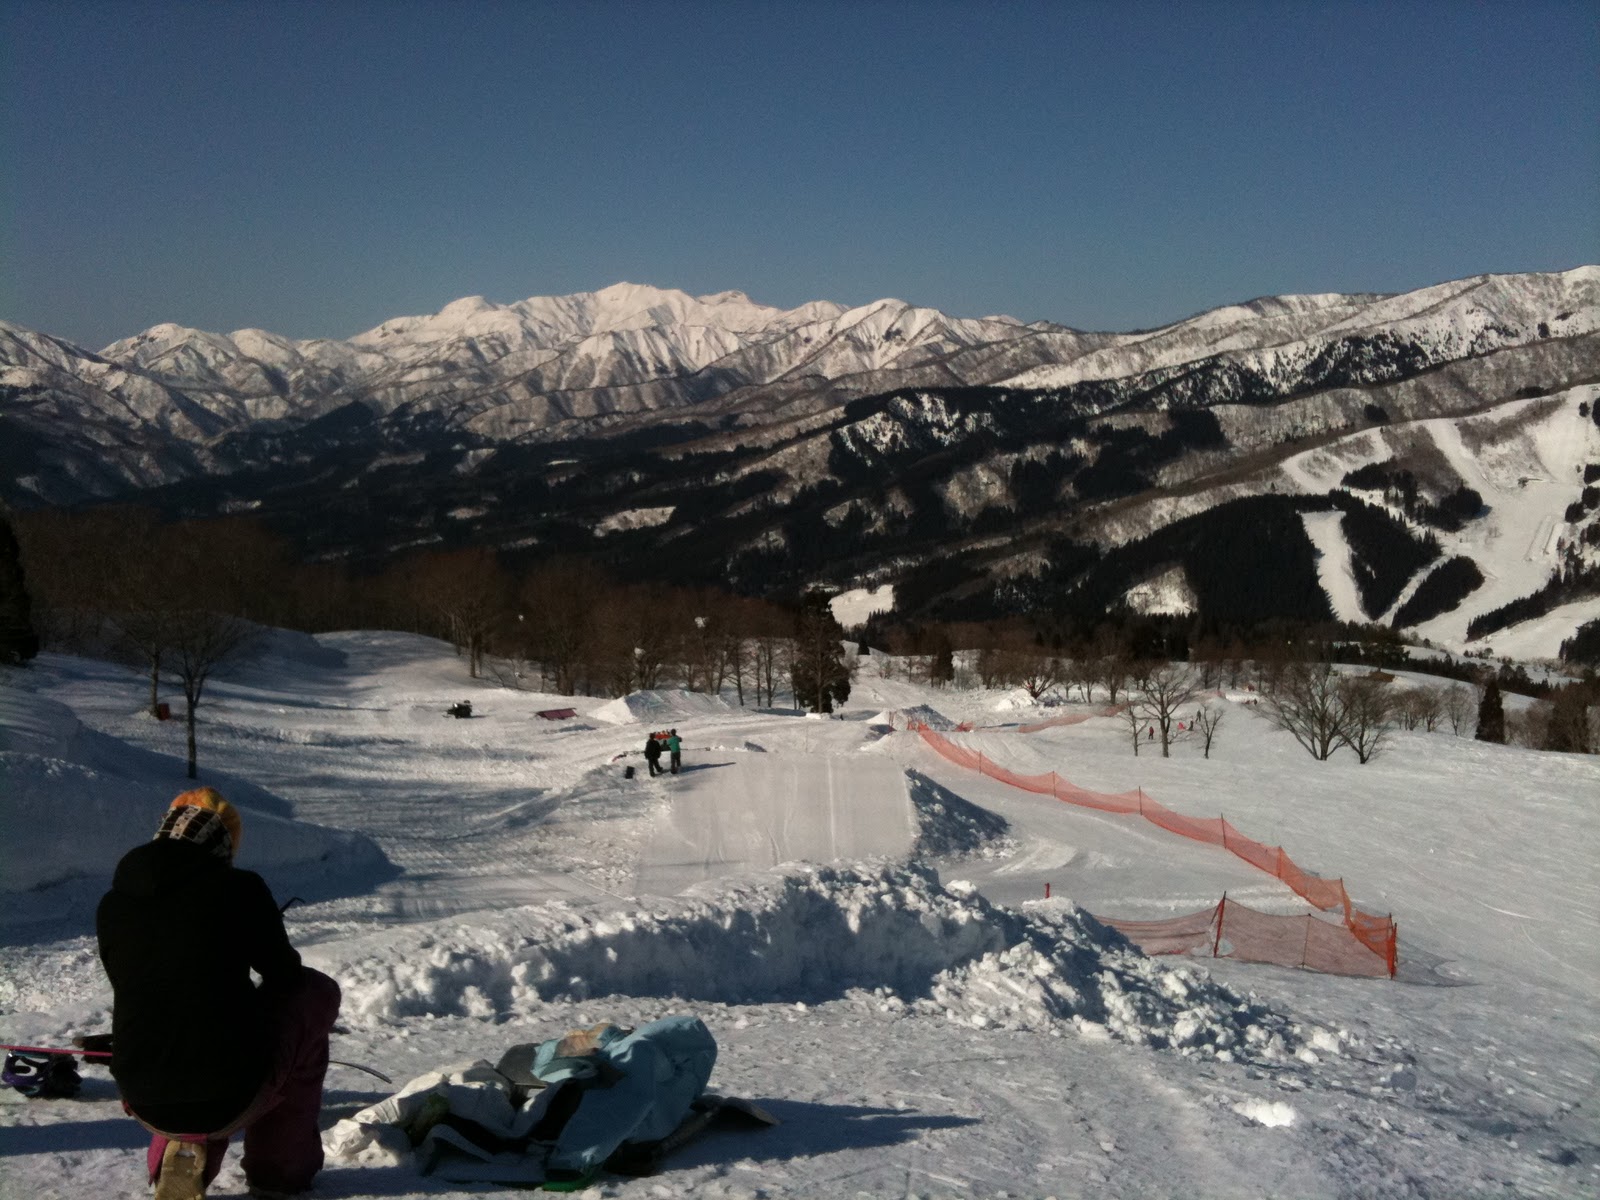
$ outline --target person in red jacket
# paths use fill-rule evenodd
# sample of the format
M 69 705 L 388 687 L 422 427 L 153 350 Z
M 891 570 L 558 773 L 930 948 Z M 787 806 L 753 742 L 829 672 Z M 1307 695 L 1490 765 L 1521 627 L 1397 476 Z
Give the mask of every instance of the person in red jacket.
M 339 1012 L 340 988 L 330 977 L 304 966 L 288 939 L 280 911 L 261 875 L 232 866 L 241 838 L 240 813 L 212 788 L 199 788 L 176 797 L 153 840 L 124 854 L 96 914 L 98 949 L 114 993 L 111 1069 L 127 1111 L 153 1133 L 146 1161 L 156 1200 L 197 1200 L 217 1176 L 233 1132 L 244 1130 L 244 1171 L 252 1196 L 282 1198 L 308 1189 L 324 1161 L 318 1124 L 330 1033 Z

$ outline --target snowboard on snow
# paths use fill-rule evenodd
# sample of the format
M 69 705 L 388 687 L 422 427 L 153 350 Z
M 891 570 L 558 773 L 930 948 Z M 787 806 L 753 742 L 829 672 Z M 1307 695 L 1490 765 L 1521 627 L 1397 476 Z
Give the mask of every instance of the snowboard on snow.
M 12 1044 L 0 1044 L 6 1055 L 0 1082 L 31 1098 L 72 1098 L 78 1095 L 82 1083 L 77 1061 L 80 1056 L 87 1062 L 93 1060 L 108 1061 L 112 1053 L 112 1036 L 108 1034 L 74 1036 L 71 1048 Z M 330 1058 L 330 1065 L 338 1065 L 361 1071 L 391 1085 L 394 1081 L 384 1073 L 363 1064 Z

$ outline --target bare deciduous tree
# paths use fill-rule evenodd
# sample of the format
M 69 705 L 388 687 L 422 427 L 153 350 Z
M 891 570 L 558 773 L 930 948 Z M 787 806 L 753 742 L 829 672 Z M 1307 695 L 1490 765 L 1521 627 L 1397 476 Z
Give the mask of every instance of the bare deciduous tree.
M 1273 723 L 1286 730 L 1318 761 L 1326 760 L 1341 743 L 1344 718 L 1344 704 L 1340 693 L 1338 677 L 1326 663 L 1288 663 L 1277 673 L 1277 685 L 1261 709 Z
M 1444 694 L 1443 701 L 1444 713 L 1450 724 L 1453 733 L 1459 736 L 1466 727 L 1469 719 L 1476 710 L 1477 698 L 1472 689 L 1463 684 L 1457 683 L 1448 688 Z
M 1147 723 L 1136 705 L 1129 703 L 1120 710 L 1121 716 L 1129 731 L 1135 756 L 1139 755 L 1141 751 L 1141 744 L 1147 728 Z
M 1397 706 L 1395 699 L 1388 690 L 1389 684 L 1367 677 L 1344 677 L 1338 681 L 1337 696 L 1341 711 L 1339 741 L 1353 750 L 1362 764 L 1366 764 L 1379 754 L 1389 741 L 1389 732 Z
M 197 713 L 206 684 L 216 669 L 239 652 L 250 639 L 256 627 L 242 618 L 214 609 L 196 606 L 181 608 L 172 613 L 172 642 L 168 658 L 183 690 L 186 704 L 187 777 L 197 779 Z
M 1081 697 L 1086 703 L 1092 703 L 1092 693 L 1096 680 L 1092 660 L 1086 657 L 1084 652 L 1080 651 L 1072 657 L 1064 661 L 1062 671 L 1062 685 L 1069 695 L 1074 686 L 1078 689 Z
M 438 621 L 440 630 L 468 658 L 469 677 L 479 677 L 492 632 L 502 623 L 509 606 L 509 584 L 492 550 L 481 548 L 426 554 L 413 559 L 402 572 L 418 604 Z
M 767 706 L 774 706 L 776 682 L 785 672 L 786 651 L 787 643 L 785 639 L 769 631 L 763 631 L 754 638 L 752 648 L 752 667 L 757 706 L 763 705 L 763 695 Z
M 1443 713 L 1443 695 L 1436 689 L 1427 685 L 1399 692 L 1393 699 L 1393 715 L 1406 730 L 1414 730 L 1420 727 L 1432 732 L 1438 724 Z
M 1205 758 L 1209 759 L 1209 754 L 1225 715 L 1224 710 L 1218 707 L 1202 707 L 1197 713 L 1192 726 L 1202 741 Z
M 246 593 L 263 585 L 248 562 L 249 556 L 233 538 L 241 527 L 217 522 L 191 522 L 163 531 L 161 553 L 172 582 L 165 593 L 168 603 L 166 622 L 171 644 L 165 657 L 182 688 L 186 704 L 187 777 L 197 779 L 197 714 L 206 686 L 217 669 L 244 650 L 260 626 L 239 615 L 246 601 Z
M 1144 666 L 1135 672 L 1135 684 L 1140 698 L 1131 706 L 1158 732 L 1162 755 L 1169 758 L 1174 729 L 1181 712 L 1193 701 L 1198 689 L 1195 674 L 1187 665 L 1163 663 Z
M 1107 692 L 1109 703 L 1115 705 L 1128 680 L 1131 664 L 1119 653 L 1110 653 L 1097 658 L 1094 665 L 1095 681 L 1101 684 Z
M 557 693 L 575 696 L 589 673 L 589 662 L 594 651 L 596 610 L 602 596 L 612 589 L 611 581 L 594 566 L 580 562 L 548 562 L 529 574 L 519 586 L 516 597 L 527 654 L 539 663 L 542 677 L 553 681 Z

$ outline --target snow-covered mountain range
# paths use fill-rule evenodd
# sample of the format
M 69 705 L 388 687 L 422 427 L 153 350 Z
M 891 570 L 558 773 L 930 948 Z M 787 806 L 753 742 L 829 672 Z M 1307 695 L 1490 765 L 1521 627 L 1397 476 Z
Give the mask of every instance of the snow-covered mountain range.
M 1390 620 L 1445 556 L 1440 533 L 1473 551 L 1479 575 L 1504 581 L 1479 597 L 1537 590 L 1549 576 L 1594 564 L 1600 431 L 1591 419 L 1600 372 L 1600 266 L 1557 273 L 1481 276 L 1398 295 L 1285 295 L 1219 308 L 1157 330 L 1093 334 L 1000 316 L 966 320 L 889 299 L 851 309 L 825 301 L 779 310 L 732 291 L 703 297 L 631 284 L 501 306 L 472 296 L 429 316 L 396 318 L 348 340 L 293 340 L 255 329 L 224 335 L 162 324 L 96 352 L 0 322 L 0 454 L 7 502 L 23 508 L 137 495 L 185 513 L 251 510 L 296 531 L 314 554 L 373 559 L 411 545 L 471 540 L 537 552 L 594 548 L 649 570 L 787 587 L 810 581 L 912 583 L 897 594 L 946 605 L 1038 604 L 1047 593 L 1216 613 L 1220 601 L 1181 562 L 1200 515 L 1253 499 L 1297 497 L 1328 614 Z M 1406 536 L 1438 549 L 1398 585 L 1364 558 Z M 1374 520 L 1328 507 L 1334 494 L 1383 511 L 1396 528 L 1341 551 L 1329 534 Z M 1438 634 L 1465 641 L 1473 606 L 1457 603 Z M 1370 581 L 1353 613 L 1343 577 Z

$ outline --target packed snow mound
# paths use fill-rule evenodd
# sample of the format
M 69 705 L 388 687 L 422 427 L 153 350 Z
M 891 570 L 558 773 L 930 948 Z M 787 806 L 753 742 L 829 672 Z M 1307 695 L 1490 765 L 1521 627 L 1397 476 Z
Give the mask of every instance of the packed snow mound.
M 896 728 L 906 728 L 909 723 L 923 724 L 934 730 L 951 731 L 956 728 L 956 722 L 947 717 L 929 705 L 916 705 L 894 711 L 893 715 Z
M 298 666 L 323 670 L 337 670 L 347 665 L 346 655 L 336 647 L 326 644 L 316 635 L 273 627 L 263 627 L 253 635 L 247 648 L 248 652 L 232 664 L 225 664 L 218 674 L 227 675 L 240 673 L 260 664 L 269 664 L 275 667 Z
M 29 694 L 5 690 L 0 692 L 0 752 L 30 754 L 52 757 L 65 757 L 83 728 L 72 710 L 62 704 Z
M 587 715 L 592 719 L 613 724 L 638 722 L 665 727 L 692 719 L 727 715 L 735 711 L 731 704 L 717 696 L 680 689 L 636 691 L 599 707 Z
M 597 915 L 554 904 L 442 922 L 311 951 L 310 957 L 342 982 L 346 1019 L 376 1023 L 432 1015 L 489 1019 L 536 1014 L 542 1006 L 623 994 L 715 1003 L 854 1001 L 880 1011 L 953 1020 L 973 1027 L 1059 1032 L 1070 1027 L 1088 1036 L 1232 1057 L 1273 1058 L 1290 1054 L 1300 1035 L 1287 1018 L 1248 1002 L 1189 966 L 1162 967 L 1070 902 L 1057 899 L 1017 912 L 993 906 L 968 885 L 942 886 L 933 871 L 916 866 L 859 863 L 853 866 L 790 865 L 782 874 L 709 884 L 662 908 Z
M 1016 851 L 1016 842 L 1008 836 L 1010 826 L 1004 817 L 971 803 L 919 771 L 906 770 L 907 789 L 918 823 L 918 837 L 912 852 L 915 858 L 1007 857 Z

